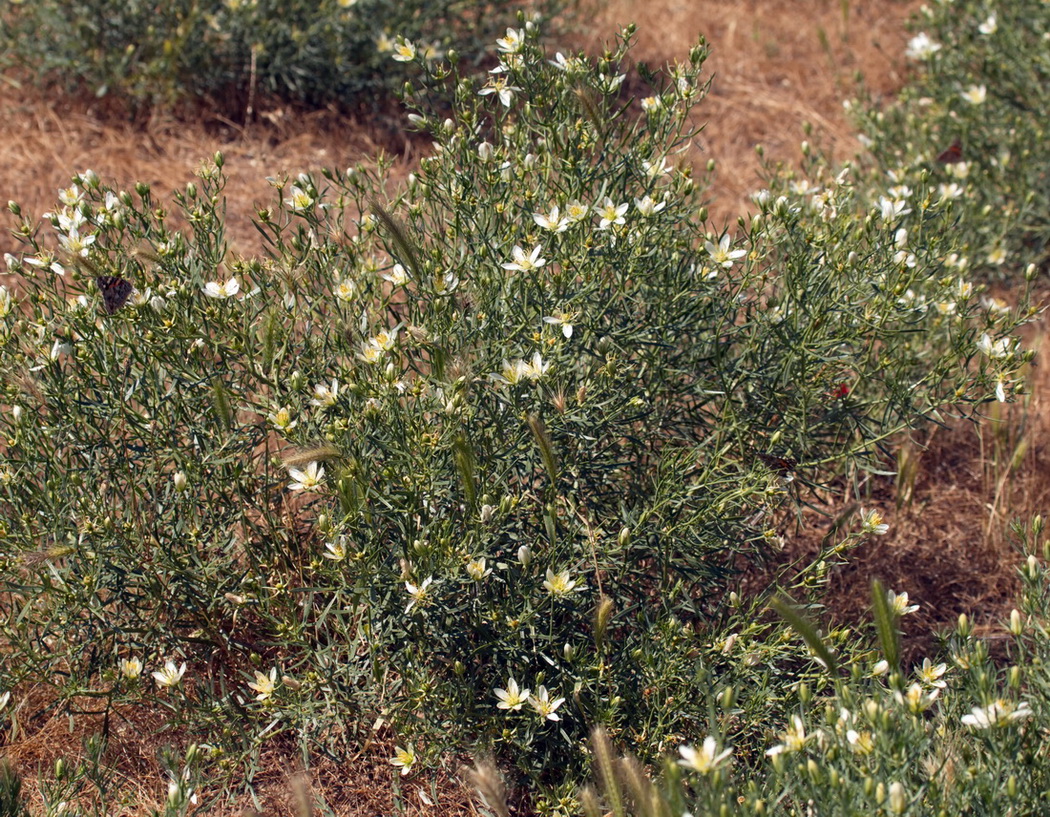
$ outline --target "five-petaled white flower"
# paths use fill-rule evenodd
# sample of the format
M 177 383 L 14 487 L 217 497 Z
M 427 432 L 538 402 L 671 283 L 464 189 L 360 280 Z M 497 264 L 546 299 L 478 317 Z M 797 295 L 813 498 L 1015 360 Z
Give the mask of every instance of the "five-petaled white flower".
M 521 690 L 513 677 L 509 679 L 506 689 L 496 688 L 494 692 L 499 701 L 496 706 L 500 709 L 511 711 L 519 711 L 527 701 L 530 695 L 530 689 Z
M 306 190 L 296 185 L 292 185 L 290 189 L 290 195 L 285 199 L 285 203 L 293 210 L 297 212 L 307 212 L 314 204 L 315 200 Z
M 909 59 L 920 60 L 926 60 L 942 48 L 941 44 L 934 41 L 924 32 L 917 35 L 910 40 L 907 46 L 905 53 Z
M 940 663 L 936 665 L 932 664 L 929 658 L 924 658 L 922 666 L 916 672 L 920 681 L 928 686 L 945 689 L 946 683 L 942 678 L 947 668 L 946 663 Z
M 506 77 L 500 76 L 490 77 L 486 85 L 477 94 L 484 96 L 496 93 L 504 107 L 510 108 L 513 98 L 513 93 L 522 89 L 516 86 L 509 85 Z M 494 72 L 501 69 L 493 69 Z
M 314 398 L 309 402 L 313 405 L 323 409 L 333 406 L 337 402 L 339 391 L 339 383 L 337 379 L 333 378 L 330 386 L 323 383 L 316 384 L 313 388 Z
M 979 32 L 984 35 L 988 36 L 995 33 L 998 27 L 997 22 L 997 18 L 995 14 L 990 14 L 978 27 Z
M 999 698 L 994 701 L 986 707 L 974 707 L 971 713 L 962 717 L 962 723 L 976 729 L 987 729 L 1002 725 L 1007 725 L 1013 722 L 1027 718 L 1033 715 L 1030 705 L 1024 701 L 1016 703 Z
M 274 666 L 268 675 L 256 670 L 255 673 L 255 680 L 246 684 L 257 693 L 256 700 L 261 702 L 267 700 L 273 693 L 276 687 L 277 677 L 277 670 Z
M 346 542 L 345 537 L 340 536 L 337 540 L 325 542 L 325 546 L 326 552 L 322 555 L 326 558 L 337 562 L 346 559 Z
M 573 335 L 574 329 L 573 321 L 576 317 L 574 313 L 568 312 L 559 312 L 558 314 L 543 317 L 543 323 L 561 327 L 561 332 L 566 339 L 570 339 Z
M 528 701 L 542 719 L 556 722 L 561 720 L 561 716 L 557 714 L 556 710 L 565 702 L 565 698 L 558 698 L 552 701 L 546 687 L 541 685 L 538 690 L 537 694 L 529 696 Z
M 693 747 L 684 745 L 679 748 L 682 759 L 678 761 L 680 765 L 702 774 L 706 774 L 720 767 L 732 754 L 731 749 L 726 749 L 719 752 L 719 746 L 717 740 L 712 736 L 707 736 L 703 742 L 702 747 L 699 751 Z
M 975 105 L 979 105 L 985 102 L 987 95 L 987 86 L 983 85 L 972 85 L 960 94 L 963 100 Z
M 130 657 L 132 658 L 121 659 L 119 663 L 119 668 L 122 675 L 129 680 L 134 680 L 140 677 L 143 669 L 142 661 L 137 657 Z
M 516 30 L 511 28 L 507 28 L 505 37 L 499 38 L 496 41 L 497 49 L 503 53 L 513 54 L 519 52 L 524 45 L 525 37 L 524 31 L 520 29 Z
M 648 194 L 641 199 L 634 199 L 635 207 L 642 216 L 649 217 L 663 210 L 666 206 L 667 202 L 663 201 L 656 203 Z
M 423 607 L 429 599 L 428 589 L 433 582 L 433 577 L 427 577 L 420 585 L 416 585 L 408 581 L 405 582 L 405 588 L 411 599 L 405 610 L 406 614 L 412 610 L 415 606 Z
M 221 283 L 217 282 L 208 282 L 203 286 L 203 291 L 206 296 L 217 299 L 226 299 L 234 296 L 240 292 L 240 285 L 235 276 L 226 281 Z
M 779 754 L 796 752 L 801 751 L 809 739 L 806 734 L 804 724 L 800 716 L 793 715 L 791 724 L 781 736 L 781 743 L 772 747 L 766 751 L 766 756 L 775 756 Z
M 624 214 L 626 213 L 629 205 L 626 203 L 616 204 L 610 197 L 606 196 L 597 211 L 600 218 L 599 230 L 605 230 L 612 226 L 625 224 Z
M 408 62 L 414 60 L 417 52 L 415 46 L 408 40 L 402 36 L 398 36 L 393 49 L 392 59 L 401 62 Z
M 881 513 L 877 509 L 873 509 L 863 513 L 862 529 L 865 534 L 879 535 L 883 535 L 887 533 L 889 529 L 888 524 L 884 523 Z
M 515 245 L 512 250 L 512 256 L 513 260 L 502 264 L 502 267 L 507 270 L 527 272 L 543 267 L 546 263 L 546 259 L 539 257 L 542 250 L 541 245 L 536 245 L 531 252 L 527 255 L 520 246 Z
M 735 260 L 746 255 L 746 251 L 742 250 L 734 250 L 730 251 L 731 239 L 727 232 L 720 240 L 718 246 L 710 241 L 705 241 L 705 249 L 712 259 L 715 264 L 727 269 L 732 267 Z
M 568 227 L 570 223 L 569 217 L 561 215 L 559 207 L 555 204 L 547 214 L 539 213 L 534 213 L 533 218 L 537 226 L 555 233 L 560 233 L 565 231 Z
M 993 341 L 991 337 L 985 332 L 976 343 L 979 350 L 990 358 L 997 359 L 1007 357 L 1010 353 L 1011 341 L 1007 336 Z
M 551 595 L 557 597 L 564 596 L 575 590 L 578 582 L 570 579 L 570 572 L 565 570 L 555 574 L 550 567 L 546 571 L 546 576 L 543 586 Z
M 289 476 L 292 480 L 289 488 L 292 490 L 302 490 L 308 492 L 316 491 L 320 486 L 325 473 L 324 468 L 320 466 L 318 462 L 314 461 L 307 464 L 306 468 L 301 470 L 293 467 L 288 469 Z
M 480 582 L 492 573 L 492 568 L 486 568 L 486 558 L 482 557 L 478 559 L 469 561 L 466 566 L 466 571 L 469 577 L 474 581 Z
M 891 610 L 896 616 L 902 616 L 920 609 L 918 604 L 908 605 L 909 595 L 906 591 L 898 595 L 893 590 L 888 590 L 886 594 L 888 603 Z
M 912 209 L 907 206 L 907 201 L 899 199 L 890 199 L 886 197 L 880 197 L 878 204 L 880 215 L 883 221 L 891 221 L 897 218 L 910 213 Z
M 177 686 L 180 682 L 186 670 L 186 665 L 184 661 L 181 666 L 177 668 L 173 661 L 168 660 L 162 670 L 153 672 L 152 676 L 156 681 L 159 686 L 170 688 Z
M 296 427 L 298 421 L 292 418 L 290 407 L 285 406 L 281 406 L 272 413 L 268 415 L 267 419 L 271 422 L 276 429 L 283 432 L 289 431 Z
M 406 749 L 399 746 L 395 747 L 395 756 L 389 760 L 390 764 L 400 768 L 400 774 L 403 776 L 409 774 L 416 760 L 415 752 L 413 748 L 410 744 Z

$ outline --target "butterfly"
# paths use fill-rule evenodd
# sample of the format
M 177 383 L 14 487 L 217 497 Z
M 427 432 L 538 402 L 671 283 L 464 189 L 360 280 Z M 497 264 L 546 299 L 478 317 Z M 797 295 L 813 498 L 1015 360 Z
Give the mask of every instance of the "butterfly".
M 95 281 L 102 295 L 104 309 L 107 314 L 113 314 L 125 304 L 133 290 L 133 285 L 123 278 L 116 276 L 96 276 Z
M 963 161 L 962 145 L 960 139 L 956 138 L 949 147 L 940 153 L 936 158 L 937 162 L 943 164 L 954 164 Z
M 757 452 L 756 453 L 759 459 L 763 461 L 771 470 L 776 471 L 781 477 L 786 476 L 797 468 L 797 461 L 788 457 L 783 457 Z

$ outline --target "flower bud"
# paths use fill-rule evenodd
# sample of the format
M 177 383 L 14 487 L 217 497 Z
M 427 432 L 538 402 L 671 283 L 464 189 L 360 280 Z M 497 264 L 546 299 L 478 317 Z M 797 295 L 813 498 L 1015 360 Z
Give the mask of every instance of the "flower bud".
M 1013 609 L 1010 614 L 1009 627 L 1010 633 L 1015 636 L 1020 636 L 1023 630 L 1023 623 L 1021 615 L 1017 609 Z
M 187 479 L 186 475 L 182 470 L 175 473 L 173 479 L 174 487 L 177 492 L 181 493 L 185 491 L 187 487 Z

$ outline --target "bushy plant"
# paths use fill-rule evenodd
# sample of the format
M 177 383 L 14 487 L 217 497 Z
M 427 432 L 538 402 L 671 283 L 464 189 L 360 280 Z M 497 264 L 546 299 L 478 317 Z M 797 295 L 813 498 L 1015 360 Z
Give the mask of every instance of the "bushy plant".
M 928 184 L 935 198 L 959 200 L 959 230 L 965 238 L 960 251 L 973 268 L 1005 275 L 1032 261 L 1045 270 L 1050 244 L 1050 145 L 1046 124 L 1050 115 L 1050 5 L 1039 0 L 994 4 L 972 0 L 936 0 L 924 6 L 913 21 L 914 36 L 908 44 L 907 55 L 917 70 L 898 98 L 886 106 L 868 98 L 854 107 L 877 169 L 887 174 L 885 186 Z
M 714 726 L 760 753 L 765 720 L 789 705 L 799 680 L 821 674 L 806 646 L 769 620 L 767 591 L 733 592 L 739 570 L 777 558 L 783 508 L 808 501 L 845 467 L 879 469 L 881 447 L 904 428 L 1012 395 L 1016 368 L 1030 357 L 1009 333 L 1032 312 L 991 308 L 953 264 L 953 208 L 917 188 L 869 211 L 846 171 L 761 196 L 762 212 L 731 231 L 709 224 L 692 167 L 691 108 L 704 97 L 705 44 L 649 82 L 652 94 L 637 103 L 621 95 L 630 33 L 597 60 L 544 53 L 530 24 L 499 39 L 500 66 L 484 86 L 421 58 L 424 90 L 445 75 L 455 88 L 452 117 L 435 116 L 420 89 L 412 122 L 434 138 L 434 151 L 404 189 L 387 191 L 382 165 L 274 181 L 278 198 L 256 218 L 269 250 L 259 258 L 235 257 L 225 244 L 222 157 L 206 164 L 168 210 L 143 183 L 124 193 L 83 172 L 41 223 L 13 204 L 26 254 L 8 259 L 26 291 L 4 295 L 3 495 L 4 686 L 46 678 L 62 696 L 160 702 L 224 764 L 280 734 L 333 752 L 388 724 L 398 737 L 395 763 L 404 774 L 464 744 L 480 745 L 550 784 L 579 767 L 581 742 L 598 723 L 648 758 Z M 789 580 L 803 602 L 846 548 L 886 528 L 872 511 Z
M 70 91 L 116 96 L 148 109 L 204 97 L 238 118 L 254 104 L 282 101 L 307 106 L 371 107 L 393 98 L 407 75 L 391 57 L 417 49 L 435 59 L 452 49 L 471 56 L 512 22 L 514 5 L 443 0 L 436 2 L 376 0 L 180 0 L 164 3 L 105 0 L 48 1 L 35 3 L 3 2 L 0 6 L 0 38 L 9 64 L 21 64 L 28 75 L 66 86 Z M 547 16 L 568 6 L 557 2 L 540 2 L 535 10 Z
M 947 640 L 948 661 L 925 660 L 907 672 L 897 664 L 892 642 L 900 616 L 914 608 L 891 604 L 897 597 L 876 585 L 872 616 L 883 635 L 884 658 L 873 665 L 861 639 L 846 645 L 826 675 L 828 695 L 815 694 L 807 683 L 798 684 L 795 710 L 772 739 L 760 762 L 742 760 L 734 747 L 717 734 L 679 748 L 678 756 L 664 760 L 663 775 L 654 782 L 632 757 L 621 757 L 602 730 L 592 737 L 595 785 L 582 788 L 574 813 L 647 817 L 746 815 L 839 815 L 1042 814 L 1048 789 L 1045 726 L 1050 700 L 1050 682 L 1046 670 L 1050 589 L 1046 564 L 1050 549 L 1040 541 L 1044 521 L 1037 517 L 1030 526 L 1016 528 L 1026 556 L 1019 570 L 1024 586 L 1020 608 L 990 637 L 1008 646 L 1005 663 L 991 660 L 988 637 L 978 636 L 965 614 Z M 482 762 L 466 776 L 498 814 L 506 813 L 497 770 Z M 820 654 L 833 653 L 826 644 L 817 646 Z

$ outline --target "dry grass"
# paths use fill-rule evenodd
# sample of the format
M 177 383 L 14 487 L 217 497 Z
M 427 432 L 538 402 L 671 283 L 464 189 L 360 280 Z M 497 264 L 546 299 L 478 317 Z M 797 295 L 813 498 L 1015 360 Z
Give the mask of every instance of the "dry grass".
M 716 158 L 720 171 L 712 211 L 716 220 L 730 221 L 747 208 L 747 195 L 762 185 L 755 145 L 764 145 L 768 159 L 793 164 L 806 121 L 814 126 L 812 141 L 829 147 L 839 158 L 852 154 L 857 144 L 840 106 L 856 70 L 863 71 L 872 90 L 889 94 L 900 84 L 905 19 L 917 2 L 813 0 L 651 0 L 646 6 L 634 57 L 654 65 L 682 58 L 701 30 L 713 45 L 714 91 L 698 113 L 709 124 L 698 140 L 697 163 Z M 1033 369 L 1033 395 L 1024 418 L 1026 439 L 1036 441 L 1007 473 L 1022 409 L 1012 406 L 998 435 L 993 424 L 940 429 L 927 436 L 912 501 L 897 511 L 892 480 L 870 482 L 861 503 L 882 509 L 892 530 L 854 553 L 851 565 L 831 577 L 832 616 L 846 622 L 866 615 L 869 580 L 875 576 L 923 604 L 919 613 L 906 620 L 913 656 L 928 647 L 928 632 L 949 627 L 963 611 L 988 627 L 1007 616 L 1015 589 L 1016 555 L 1004 537 L 1005 521 L 1046 510 L 1050 471 L 1040 443 L 1048 429 L 1044 402 L 1050 391 L 1050 377 L 1042 367 Z M 47 98 L 31 90 L 0 84 L 0 191 L 34 214 L 49 209 L 72 172 L 88 168 L 124 187 L 138 180 L 150 182 L 162 201 L 173 184 L 188 181 L 201 159 L 221 149 L 227 158 L 230 229 L 235 251 L 250 252 L 258 246 L 250 221 L 257 205 L 269 203 L 273 193 L 264 178 L 356 163 L 383 148 L 401 157 L 394 174 L 406 174 L 417 158 L 412 143 L 395 134 L 388 123 L 337 120 L 329 113 L 293 117 L 275 110 L 247 131 L 229 122 L 157 119 L 135 126 L 104 117 L 89 102 Z M 451 777 L 413 782 L 396 798 L 389 746 L 376 744 L 345 765 L 321 762 L 301 790 L 318 792 L 336 814 L 351 817 L 393 814 L 475 814 L 465 787 Z M 157 734 L 160 718 L 148 712 L 126 711 L 112 714 L 108 761 L 122 773 L 127 815 L 141 813 L 161 803 L 166 787 L 156 759 L 156 747 L 179 736 Z M 80 717 L 71 732 L 67 718 L 48 716 L 46 694 L 37 691 L 20 702 L 23 731 L 5 750 L 32 778 L 35 770 L 78 752 L 83 736 L 101 728 L 98 718 Z M 221 805 L 214 814 L 239 814 L 261 808 L 267 814 L 304 813 L 293 782 L 294 750 L 274 746 L 264 752 L 258 803 L 246 797 Z M 629 0 L 609 0 L 592 14 L 593 28 L 578 34 L 578 44 L 591 49 L 639 13 Z M 814 515 L 786 545 L 789 556 L 814 551 L 828 521 Z M 18 249 L 7 232 L 0 239 L 0 252 Z M 1033 327 L 1031 343 L 1041 342 L 1046 327 Z M 419 795 L 421 784 L 436 802 L 430 806 Z M 1010 439 L 997 449 L 996 438 Z

